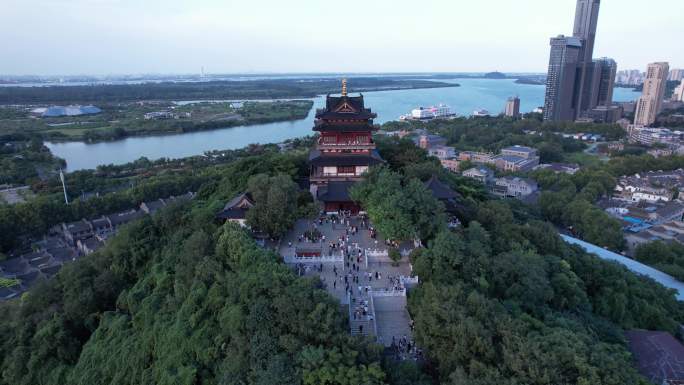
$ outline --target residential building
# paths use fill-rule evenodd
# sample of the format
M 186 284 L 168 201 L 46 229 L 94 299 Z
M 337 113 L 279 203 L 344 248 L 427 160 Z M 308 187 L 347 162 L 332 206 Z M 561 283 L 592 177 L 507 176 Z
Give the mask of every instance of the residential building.
M 493 184 L 495 175 L 494 171 L 486 167 L 475 167 L 467 170 L 462 173 L 463 176 L 469 178 L 474 179 L 486 185 Z
M 678 87 L 674 91 L 672 99 L 675 101 L 684 102 L 684 79 L 683 79 Z
M 507 155 L 500 155 L 495 158 L 495 165 L 498 170 L 506 172 L 522 172 L 529 171 L 539 164 L 539 159 L 527 159 L 515 156 Z
M 512 177 L 504 177 L 500 178 L 496 178 L 493 193 L 500 196 L 505 197 L 524 198 L 538 191 L 539 189 L 538 184 L 533 180 L 528 178 Z
M 669 74 L 668 79 L 670 81 L 680 81 L 684 80 L 684 69 L 672 69 Z
M 658 114 L 661 110 L 665 92 L 669 66 L 667 62 L 649 63 L 646 78 L 644 82 L 642 96 L 638 99 L 636 107 L 634 124 L 637 126 L 648 126 L 654 124 Z
M 92 226 L 90 222 L 84 219 L 75 222 L 67 223 L 62 223 L 62 229 L 63 235 L 70 245 L 76 245 L 77 240 L 87 238 L 93 235 L 93 230 Z
M 638 246 L 655 241 L 684 243 L 684 222 L 680 221 L 672 221 L 656 225 L 644 225 L 633 228 L 637 231 L 632 231 L 628 230 L 625 234 L 625 238 L 629 252 L 633 254 Z
M 456 173 L 460 171 L 460 167 L 461 161 L 456 158 L 448 158 L 446 159 L 440 159 L 440 162 L 443 167 L 448 170 L 452 172 Z
M 615 188 L 615 193 L 617 198 L 634 202 L 644 201 L 651 202 L 667 202 L 672 200 L 678 191 L 684 192 L 684 169 L 669 171 L 659 171 L 649 172 L 632 176 L 620 178 Z
M 321 134 L 315 149 L 311 151 L 309 156 L 311 192 L 318 201 L 323 202 L 325 211 L 330 212 L 348 211 L 357 212 L 361 209 L 349 196 L 348 190 L 353 184 L 361 179 L 370 166 L 384 163 L 377 150 L 371 134 L 377 129 L 373 124 L 373 120 L 377 115 L 365 107 L 363 95 L 355 96 L 348 96 L 346 80 L 343 80 L 341 96 L 327 96 L 325 108 L 316 111 L 314 129 Z
M 645 74 L 639 70 L 622 70 L 617 73 L 616 83 L 623 85 L 636 86 L 643 84 L 643 81 L 645 77 Z
M 467 151 L 463 151 L 459 153 L 458 158 L 461 161 L 468 161 L 479 164 L 494 164 L 495 155 L 491 153 L 487 153 Z
M 587 112 L 587 116 L 592 122 L 601 123 L 615 123 L 622 118 L 624 109 L 621 105 L 599 105 Z
M 679 131 L 675 131 L 665 128 L 632 127 L 629 131 L 629 135 L 628 137 L 630 142 L 642 144 L 646 145 L 663 144 L 675 146 L 679 146 L 681 144 L 683 133 Z
M 439 145 L 437 146 L 428 147 L 428 155 L 436 157 L 440 159 L 449 159 L 457 157 L 457 153 L 454 147 Z
M 526 159 L 531 159 L 538 158 L 538 153 L 536 149 L 524 146 L 516 145 L 508 147 L 501 149 L 501 155 L 508 156 L 514 156 Z
M 597 97 L 595 101 L 591 101 L 597 106 L 611 106 L 613 102 L 613 96 L 617 67 L 617 63 L 612 58 L 600 58 L 595 61 L 598 65 L 599 69 Z
M 529 147 L 516 145 L 502 149 L 500 155 L 494 158 L 494 164 L 498 170 L 511 172 L 530 171 L 539 164 L 539 157 L 537 154 L 537 150 Z
M 567 37 L 562 34 L 554 38 L 551 38 L 550 43 L 551 47 L 546 86 L 545 95 L 545 103 L 543 109 L 544 120 L 561 121 L 571 121 L 576 119 L 576 110 L 573 103 L 574 92 L 577 73 L 577 67 L 580 61 L 582 43 L 580 39 L 575 37 Z
M 426 149 L 426 150 L 432 147 L 438 146 L 442 146 L 446 145 L 447 140 L 439 135 L 423 134 L 413 139 L 414 143 L 421 148 Z
M 517 96 L 515 97 L 511 97 L 507 100 L 505 108 L 505 116 L 517 118 L 520 114 L 520 100 Z
M 92 237 L 77 241 L 77 247 L 82 254 L 86 255 L 91 254 L 99 249 L 104 246 L 104 242 L 96 237 Z

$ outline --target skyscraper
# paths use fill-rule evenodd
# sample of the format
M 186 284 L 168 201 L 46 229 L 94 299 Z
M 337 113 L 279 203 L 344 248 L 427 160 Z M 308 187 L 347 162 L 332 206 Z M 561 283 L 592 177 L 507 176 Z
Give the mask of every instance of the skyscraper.
M 508 98 L 505 108 L 505 116 L 510 117 L 515 117 L 517 118 L 520 114 L 520 99 L 516 96 L 517 97 L 512 97 Z
M 675 101 L 680 101 L 684 102 L 684 79 L 682 79 L 679 86 L 674 91 L 672 99 Z
M 666 62 L 649 63 L 645 81 L 644 82 L 642 95 L 637 102 L 635 113 L 635 119 L 634 124 L 637 126 L 647 126 L 653 124 L 656 120 L 658 114 L 661 110 L 669 71 L 669 64 Z
M 594 102 L 596 106 L 608 106 L 612 104 L 616 73 L 617 73 L 617 64 L 613 59 L 607 58 L 602 58 L 595 61 L 598 65 L 599 69 L 597 98 Z
M 675 81 L 680 81 L 684 79 L 684 69 L 672 69 L 670 72 L 668 80 Z
M 544 118 L 548 120 L 574 120 L 580 117 L 586 117 L 590 111 L 598 105 L 612 105 L 612 90 L 606 90 L 614 85 L 617 66 L 612 59 L 592 60 L 598 20 L 600 0 L 578 0 L 576 10 L 573 34 L 572 38 L 561 36 L 551 39 L 551 49 L 548 73 Z M 575 59 L 574 50 L 578 51 Z
M 593 51 L 595 42 L 600 4 L 600 0 L 577 0 L 576 11 L 574 25 L 573 36 L 581 39 L 583 45 L 581 61 L 584 63 L 592 63 Z
M 576 116 L 575 109 L 573 102 L 577 72 L 582 46 L 581 40 L 575 37 L 568 37 L 561 35 L 551 39 L 551 50 L 546 84 L 544 112 L 544 120 L 562 121 L 565 120 L 574 120 Z

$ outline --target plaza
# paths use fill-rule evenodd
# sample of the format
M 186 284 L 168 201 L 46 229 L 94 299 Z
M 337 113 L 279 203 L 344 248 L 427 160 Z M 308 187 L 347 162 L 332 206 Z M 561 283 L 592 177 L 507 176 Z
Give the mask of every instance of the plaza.
M 418 282 L 417 277 L 411 277 L 411 267 L 407 256 L 410 251 L 409 245 L 402 245 L 398 247 L 404 256 L 396 263 L 389 258 L 389 245 L 373 227 L 366 218 L 359 216 L 347 216 L 329 215 L 313 220 L 298 220 L 291 231 L 282 239 L 279 250 L 285 262 L 301 276 L 318 276 L 328 292 L 340 301 L 348 315 L 350 334 L 368 336 L 386 347 L 399 346 L 412 346 L 411 319 L 406 307 L 407 303 L 406 299 L 407 289 Z

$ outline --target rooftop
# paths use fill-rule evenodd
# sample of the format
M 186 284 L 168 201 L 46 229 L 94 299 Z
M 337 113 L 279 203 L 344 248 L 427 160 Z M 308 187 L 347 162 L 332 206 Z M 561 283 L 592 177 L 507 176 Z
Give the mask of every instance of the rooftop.
M 435 198 L 439 200 L 445 200 L 456 199 L 462 197 L 458 193 L 453 190 L 448 186 L 440 181 L 434 176 L 424 183 L 426 187 L 430 190 Z
M 624 333 L 628 341 L 630 350 L 634 356 L 637 368 L 640 373 L 649 380 L 657 384 L 661 384 L 665 380 L 684 380 L 684 346 L 670 334 L 666 332 L 656 331 L 632 330 Z
M 516 145 L 508 147 L 502 149 L 502 151 L 512 151 L 529 153 L 533 153 L 537 151 L 536 149 L 524 146 Z

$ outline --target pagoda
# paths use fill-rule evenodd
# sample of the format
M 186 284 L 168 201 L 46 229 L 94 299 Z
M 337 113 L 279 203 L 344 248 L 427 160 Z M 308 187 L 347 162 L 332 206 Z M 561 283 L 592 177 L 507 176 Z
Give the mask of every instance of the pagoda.
M 325 212 L 331 213 L 343 211 L 349 211 L 355 214 L 361 209 L 349 196 L 349 188 L 355 183 L 360 180 L 369 167 L 384 162 L 378 152 L 372 138 L 372 132 L 376 130 L 372 120 L 378 116 L 364 106 L 363 95 L 355 96 L 348 96 L 346 80 L 342 80 L 342 91 L 340 96 L 327 95 L 325 108 L 316 110 L 314 130 L 320 134 L 316 147 L 309 155 L 311 192 L 317 200 L 323 203 Z

